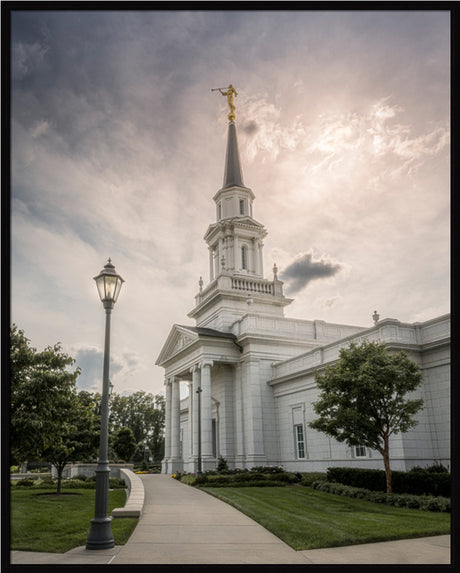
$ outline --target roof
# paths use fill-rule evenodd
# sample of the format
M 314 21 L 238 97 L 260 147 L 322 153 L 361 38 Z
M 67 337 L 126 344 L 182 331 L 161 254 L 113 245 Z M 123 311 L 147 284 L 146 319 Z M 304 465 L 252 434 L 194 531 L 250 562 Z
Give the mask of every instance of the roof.
M 239 153 L 237 139 L 236 127 L 233 121 L 229 123 L 228 130 L 228 135 L 226 156 L 225 169 L 223 188 L 231 187 L 233 186 L 244 187 Z
M 190 331 L 194 332 L 200 336 L 205 336 L 230 339 L 235 340 L 237 337 L 232 333 L 224 332 L 208 328 L 200 327 L 194 327 L 190 326 L 178 325 L 179 327 L 184 328 Z

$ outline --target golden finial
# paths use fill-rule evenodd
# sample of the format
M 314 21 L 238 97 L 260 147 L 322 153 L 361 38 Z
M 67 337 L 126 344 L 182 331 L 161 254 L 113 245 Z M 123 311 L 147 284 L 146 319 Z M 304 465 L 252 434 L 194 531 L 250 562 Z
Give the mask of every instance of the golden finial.
M 234 121 L 236 116 L 235 115 L 234 95 L 237 96 L 238 94 L 235 88 L 231 84 L 226 88 L 215 88 L 210 91 L 219 91 L 222 95 L 227 97 L 227 101 L 230 109 L 228 116 L 229 121 Z

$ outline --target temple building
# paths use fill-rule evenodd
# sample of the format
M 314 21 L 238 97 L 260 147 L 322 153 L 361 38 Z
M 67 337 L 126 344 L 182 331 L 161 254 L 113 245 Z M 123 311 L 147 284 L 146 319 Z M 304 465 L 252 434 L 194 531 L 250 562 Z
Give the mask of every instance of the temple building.
M 254 218 L 253 205 L 255 194 L 244 184 L 238 145 L 234 109 L 230 106 L 223 184 L 213 198 L 216 208 L 216 221 L 210 224 L 204 236 L 209 252 L 209 281 L 207 285 L 200 279 L 194 307 L 188 315 L 195 324 L 173 326 L 156 362 L 165 369 L 166 404 L 165 455 L 162 464 L 162 473 L 197 472 L 199 453 L 203 471 L 215 468 L 219 457 L 224 457 L 230 468 L 249 468 L 262 465 L 281 465 L 288 471 L 322 471 L 331 466 L 353 466 L 384 469 L 381 454 L 362 446 L 350 447 L 310 428 L 307 424 L 316 417 L 311 404 L 319 397 L 315 382 L 315 372 L 338 360 L 340 349 L 365 340 L 378 340 L 386 343 L 389 352 L 403 350 L 423 369 L 423 383 L 413 395 L 424 399 L 424 408 L 417 416 L 419 423 L 413 431 L 392 436 L 390 450 L 392 470 L 405 470 L 438 462 L 450 468 L 450 313 L 422 323 L 406 324 L 392 318 L 381 319 L 375 312 L 371 328 L 284 317 L 284 308 L 293 301 L 285 297 L 275 264 L 271 278 L 264 277 L 263 240 L 267 233 L 263 225 Z M 188 397 L 180 399 L 180 382 L 188 384 Z

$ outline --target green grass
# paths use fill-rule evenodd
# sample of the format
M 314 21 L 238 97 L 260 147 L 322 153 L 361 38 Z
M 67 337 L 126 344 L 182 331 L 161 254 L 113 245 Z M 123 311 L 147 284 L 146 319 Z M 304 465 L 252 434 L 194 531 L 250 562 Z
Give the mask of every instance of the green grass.
M 11 488 L 11 550 L 37 551 L 55 553 L 62 553 L 76 547 L 85 545 L 91 525 L 91 520 L 94 516 L 95 502 L 95 489 L 80 489 L 64 490 L 63 493 L 73 495 L 39 495 L 54 493 L 48 489 Z M 111 526 L 116 545 L 123 545 L 127 541 L 138 522 L 136 518 L 118 518 L 111 521 Z M 109 491 L 109 516 L 113 508 L 124 506 L 126 497 L 125 490 L 121 489 Z
M 200 489 L 228 503 L 257 522 L 277 536 L 296 550 L 302 550 L 331 547 L 438 535 L 450 533 L 450 514 L 393 507 L 331 494 L 302 487 L 239 488 L 235 487 L 210 488 L 201 485 Z

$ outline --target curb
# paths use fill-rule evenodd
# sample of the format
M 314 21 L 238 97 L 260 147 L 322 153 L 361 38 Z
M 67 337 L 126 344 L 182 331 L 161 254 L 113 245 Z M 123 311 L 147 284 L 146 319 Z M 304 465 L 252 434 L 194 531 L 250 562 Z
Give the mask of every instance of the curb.
M 144 487 L 140 478 L 129 469 L 120 468 L 120 477 L 124 478 L 128 488 L 128 497 L 125 506 L 122 508 L 117 508 L 112 511 L 112 518 L 135 517 L 140 517 L 143 510 L 145 496 Z

